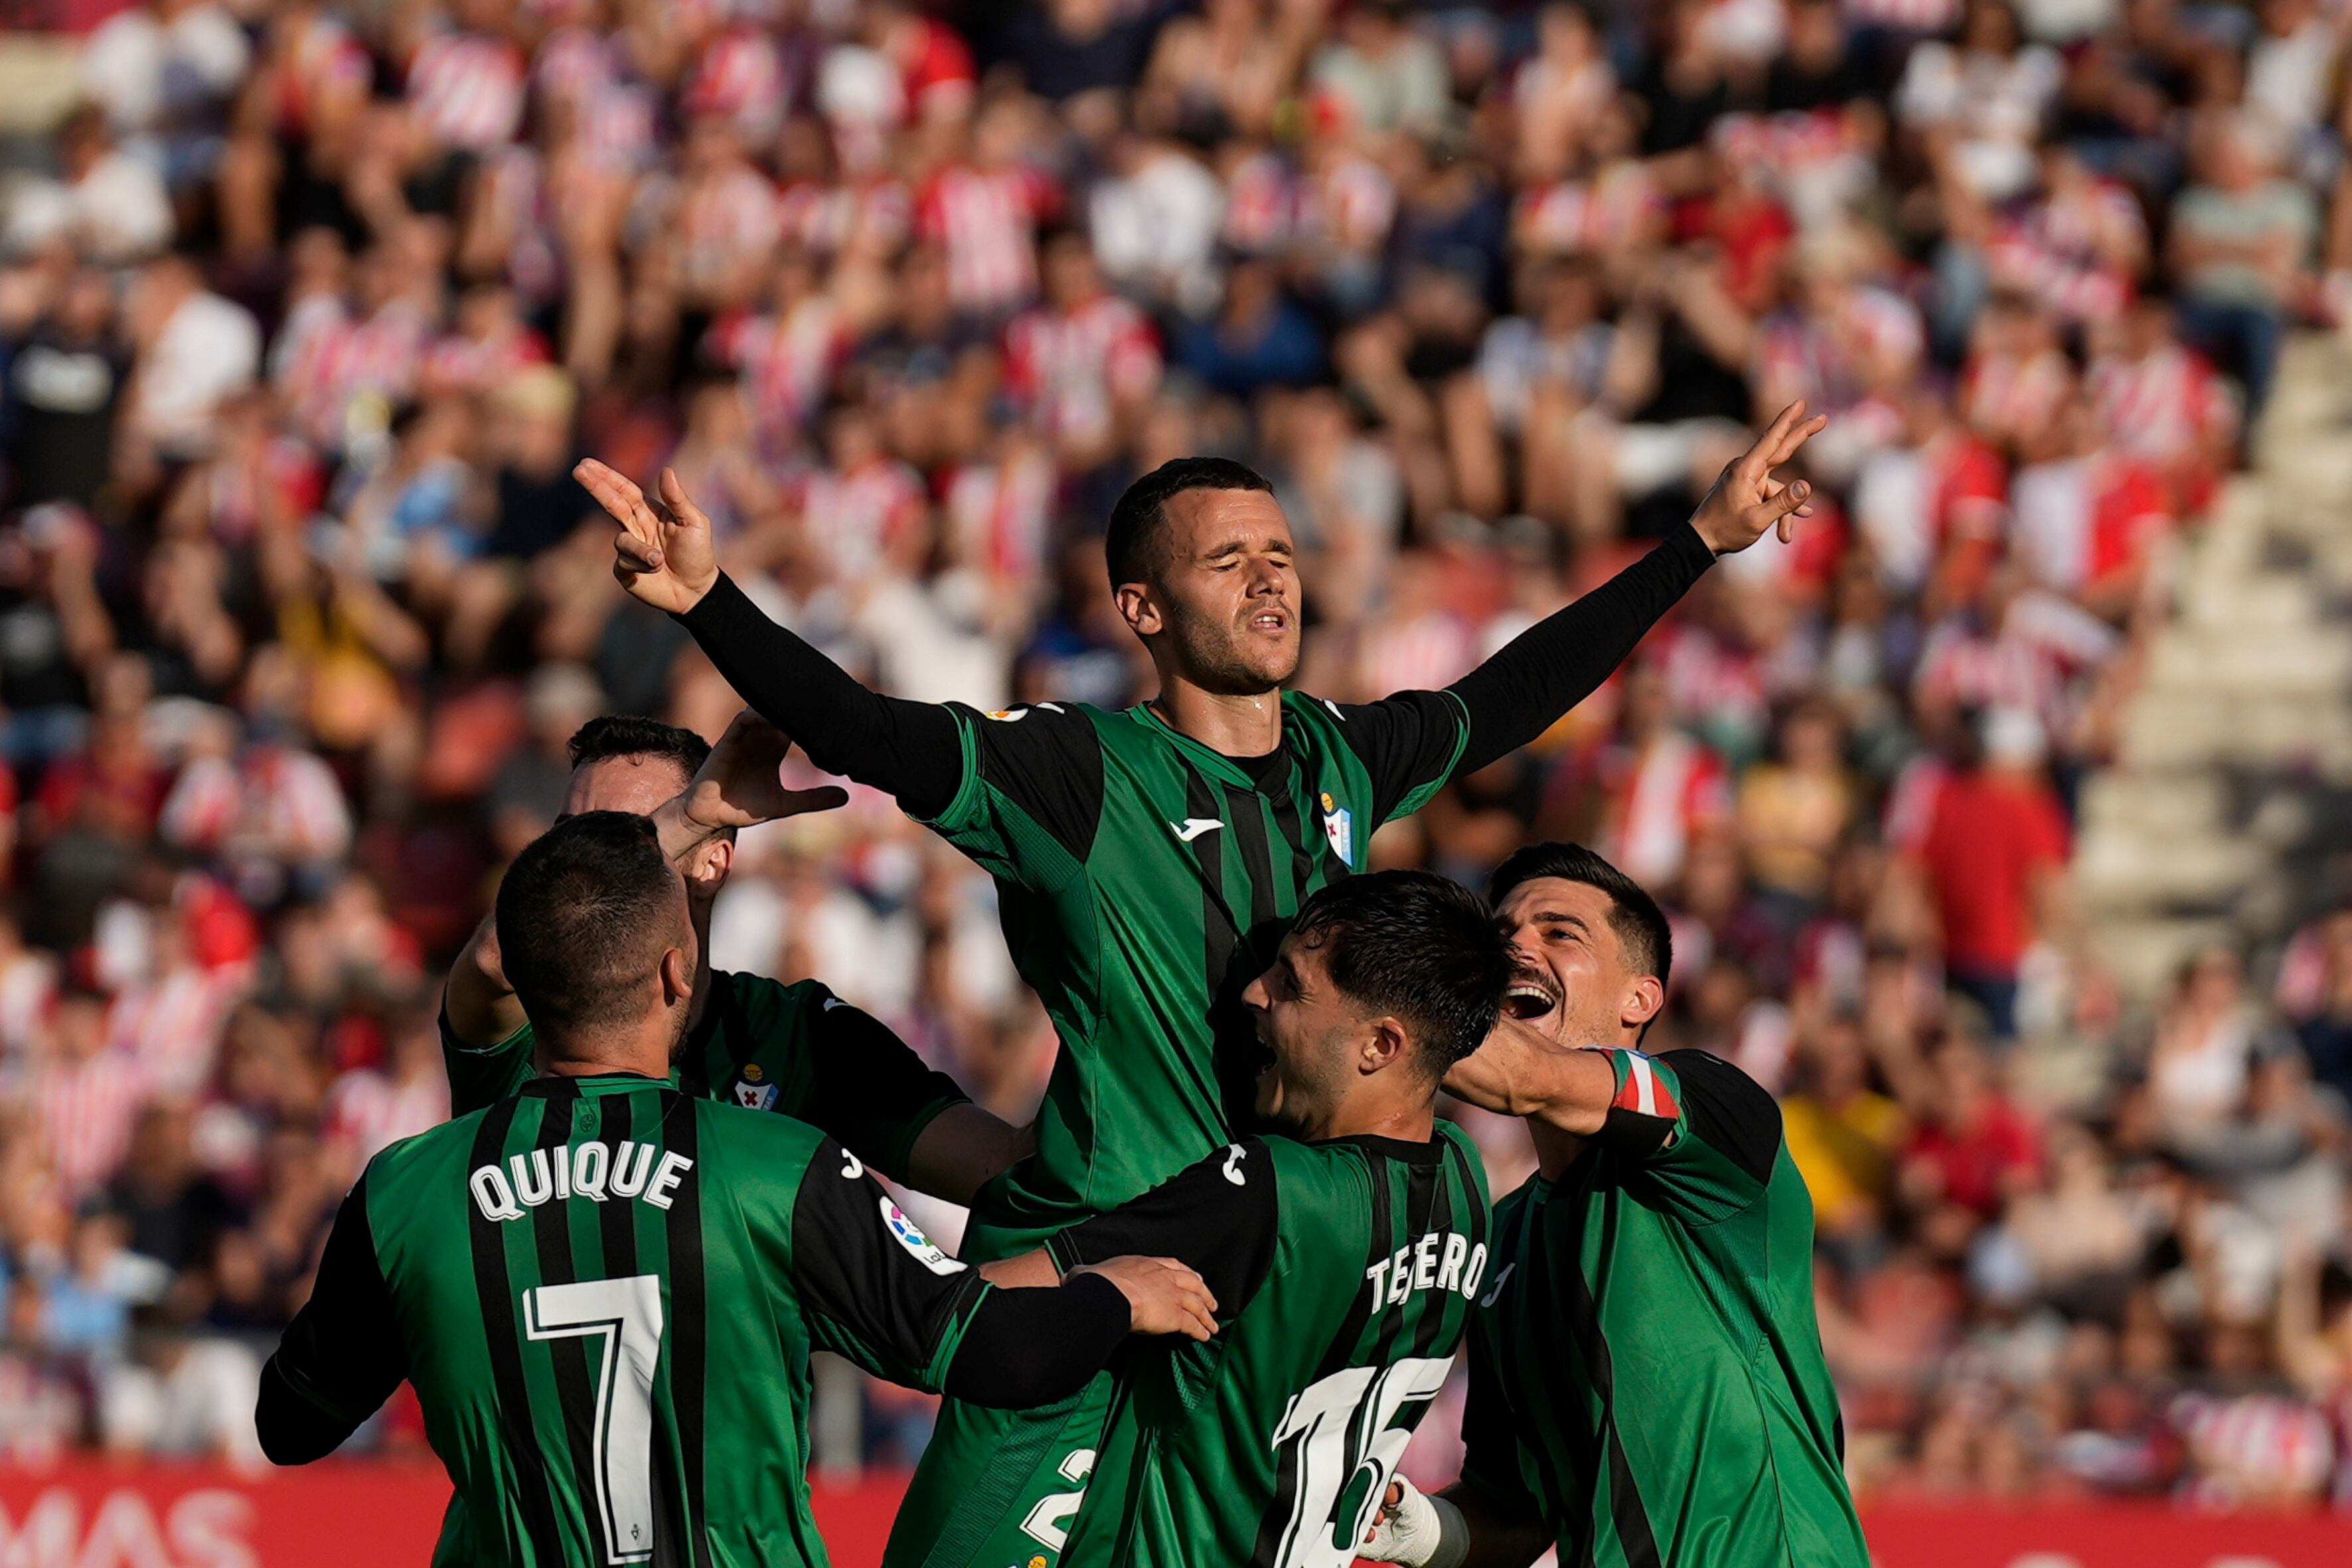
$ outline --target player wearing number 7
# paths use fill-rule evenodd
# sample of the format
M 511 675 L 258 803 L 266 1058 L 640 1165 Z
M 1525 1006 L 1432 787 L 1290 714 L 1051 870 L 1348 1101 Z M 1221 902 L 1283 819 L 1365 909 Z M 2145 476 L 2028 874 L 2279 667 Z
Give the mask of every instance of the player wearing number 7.
M 1465 1134 L 1433 1117 L 1439 1080 L 1494 1025 L 1511 973 L 1506 945 L 1481 900 L 1457 884 L 1425 872 L 1388 871 L 1343 879 L 1309 899 L 1271 966 L 1243 992 L 1269 1061 L 1258 1080 L 1255 1109 L 1269 1134 L 1234 1143 L 1129 1204 L 1059 1233 L 1041 1250 L 994 1267 L 1040 1285 L 1108 1256 L 1137 1252 L 1170 1256 L 1196 1268 L 1220 1300 L 1221 1334 L 1202 1345 L 1137 1347 L 1116 1373 L 1105 1433 L 1061 1554 L 1066 1568 L 1345 1568 L 1413 1428 L 1444 1383 L 1488 1270 L 1489 1210 L 1481 1160 Z M 1033 1517 L 1030 1529 L 1057 1545 L 1061 1521 Z
M 308 1463 L 337 1447 L 405 1378 L 415 1385 L 430 1439 L 456 1484 L 436 1562 L 483 1565 L 656 1563 L 703 1568 L 825 1563 L 803 1479 L 810 1351 L 829 1348 L 892 1380 L 997 1406 L 1065 1398 L 1096 1374 L 1130 1332 L 1211 1334 L 1214 1301 L 1192 1270 L 1165 1259 L 1119 1258 L 1054 1289 L 1001 1289 L 932 1247 L 853 1156 L 819 1131 L 789 1118 L 681 1095 L 667 1076 L 691 1015 L 697 954 L 685 881 L 646 816 L 592 811 L 563 822 L 520 855 L 499 889 L 496 919 L 506 973 L 530 1018 L 540 1074 L 516 1096 L 388 1149 L 371 1163 L 335 1218 L 311 1295 L 264 1371 L 257 1419 L 263 1450 L 278 1463 Z

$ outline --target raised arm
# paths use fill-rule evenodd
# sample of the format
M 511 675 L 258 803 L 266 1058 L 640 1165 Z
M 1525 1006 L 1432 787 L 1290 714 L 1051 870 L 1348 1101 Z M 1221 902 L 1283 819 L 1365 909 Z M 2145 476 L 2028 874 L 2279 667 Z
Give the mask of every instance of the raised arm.
M 1597 688 L 1718 556 L 1746 549 L 1776 527 L 1784 543 L 1792 538 L 1793 520 L 1811 515 L 1810 487 L 1802 479 L 1785 484 L 1771 475 L 1828 423 L 1824 416 L 1807 420 L 1800 401 L 1786 407 L 1752 447 L 1726 468 L 1691 518 L 1654 550 L 1597 589 L 1531 627 L 1451 688 L 1467 714 L 1467 738 L 1455 773 L 1475 772 L 1532 741 Z
M 1508 1116 L 1534 1118 L 1574 1136 L 1589 1136 L 1601 1130 L 1617 1090 L 1617 1077 L 1604 1050 L 1559 1046 L 1524 1020 L 1503 1016 L 1476 1051 L 1448 1070 L 1444 1086 L 1447 1092 L 1484 1110 Z
M 669 468 L 662 471 L 656 498 L 602 462 L 591 459 L 579 464 L 574 475 L 618 524 L 614 576 L 632 595 L 678 618 L 732 686 L 753 708 L 803 744 L 818 766 L 891 794 L 909 813 L 929 818 L 947 809 L 962 773 L 961 741 L 953 718 L 944 707 L 883 696 L 869 690 L 804 640 L 772 621 L 719 568 L 710 524 Z
M 290 1323 L 262 1373 L 255 1416 L 262 1452 L 276 1465 L 303 1465 L 331 1453 L 391 1395 L 408 1373 L 404 1352 L 373 1243 L 367 1211 L 367 1180 L 364 1173 L 339 1209 L 320 1259 L 310 1298 Z

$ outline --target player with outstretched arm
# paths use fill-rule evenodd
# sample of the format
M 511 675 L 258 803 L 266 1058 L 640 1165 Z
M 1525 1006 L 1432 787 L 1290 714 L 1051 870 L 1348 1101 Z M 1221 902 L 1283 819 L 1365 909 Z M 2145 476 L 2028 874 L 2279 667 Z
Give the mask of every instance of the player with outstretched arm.
M 1227 1143 L 1248 1113 L 1257 1060 L 1239 997 L 1314 891 L 1363 867 L 1374 829 L 1424 805 L 1452 775 L 1486 766 L 1534 739 L 1598 685 L 1715 560 L 1808 514 L 1809 487 L 1772 477 L 1824 423 L 1795 405 L 1724 473 L 1687 523 L 1605 585 L 1534 626 L 1451 688 L 1349 706 L 1284 689 L 1301 658 L 1302 594 L 1291 531 L 1265 478 L 1224 458 L 1180 458 L 1135 481 L 1113 510 L 1105 542 L 1118 608 L 1149 651 L 1160 680 L 1154 699 L 1118 712 L 1051 702 L 992 714 L 877 695 L 763 614 L 720 569 L 709 522 L 667 470 L 654 498 L 602 463 L 583 463 L 578 477 L 618 523 L 616 575 L 636 598 L 675 614 L 746 700 L 805 747 L 816 764 L 884 791 L 994 875 L 1012 957 L 1053 1018 L 1061 1047 L 1034 1130 L 1035 1153 L 977 1195 L 965 1255 L 1002 1258 L 1139 1194 Z M 886 1568 L 998 1568 L 1052 1556 L 1061 1544 L 1109 1395 L 1106 1383 L 1069 1410 L 1007 1416 L 948 1402 L 894 1532 Z
M 688 1027 L 698 955 L 683 879 L 646 816 L 597 811 L 564 821 L 519 856 L 500 888 L 496 916 L 505 970 L 535 1025 L 536 1076 L 515 1097 L 392 1146 L 371 1162 L 335 1217 L 311 1295 L 264 1370 L 256 1422 L 264 1451 L 278 1464 L 308 1463 L 336 1448 L 405 1379 L 415 1386 L 430 1441 L 456 1484 L 436 1562 L 476 1565 L 658 1563 L 737 1568 L 827 1561 L 808 1509 L 804 1445 L 811 1350 L 835 1350 L 881 1376 L 993 1406 L 1063 1399 L 1094 1377 L 1131 1332 L 1212 1334 L 1214 1301 L 1192 1269 L 1163 1259 L 1120 1258 L 1051 1289 L 1000 1289 L 929 1243 L 850 1152 L 804 1122 L 680 1094 L 667 1078 Z

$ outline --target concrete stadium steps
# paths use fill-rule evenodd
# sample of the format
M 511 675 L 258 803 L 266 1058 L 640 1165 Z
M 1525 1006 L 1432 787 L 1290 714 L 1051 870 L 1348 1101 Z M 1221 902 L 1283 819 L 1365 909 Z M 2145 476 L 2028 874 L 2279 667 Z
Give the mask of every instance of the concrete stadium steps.
M 2124 715 L 2116 759 L 2084 784 L 2072 887 L 2091 946 L 2133 995 L 2158 994 L 2184 958 L 2216 939 L 2273 945 L 2326 896 L 2331 857 L 2352 846 L 2352 339 L 2308 333 L 2289 343 L 2272 401 L 2252 442 L 2253 468 L 2228 483 L 2198 537 L 2172 563 L 2173 618 L 2155 635 L 2141 683 Z

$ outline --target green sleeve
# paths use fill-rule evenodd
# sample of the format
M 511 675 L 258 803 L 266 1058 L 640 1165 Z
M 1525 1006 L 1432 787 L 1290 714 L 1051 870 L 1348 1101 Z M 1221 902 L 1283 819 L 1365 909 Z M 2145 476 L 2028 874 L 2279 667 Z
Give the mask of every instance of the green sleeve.
M 1105 777 L 1101 738 L 1085 710 L 1056 702 L 984 714 L 961 705 L 950 705 L 961 742 L 961 779 L 949 805 L 927 824 L 1003 881 L 1039 891 L 1055 891 L 1082 875 L 1101 816 Z
M 449 1084 L 452 1119 L 483 1109 L 516 1092 L 532 1078 L 533 1029 L 528 1022 L 496 1044 L 477 1048 L 458 1040 L 452 1030 L 445 1006 L 438 1020 L 445 1068 Z

